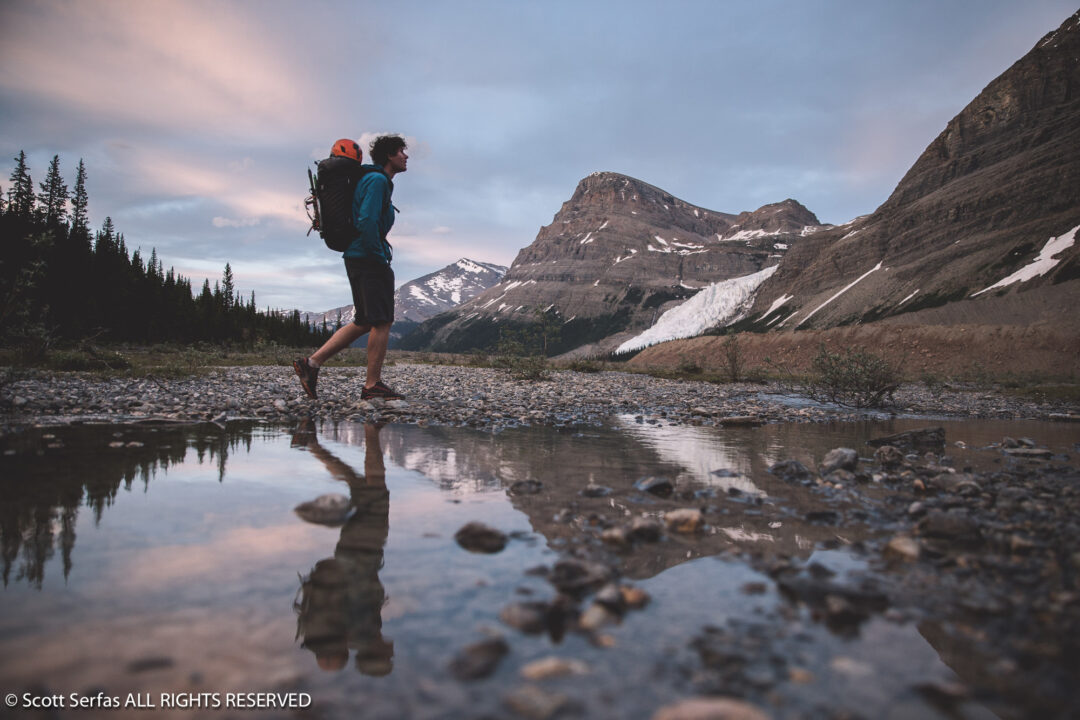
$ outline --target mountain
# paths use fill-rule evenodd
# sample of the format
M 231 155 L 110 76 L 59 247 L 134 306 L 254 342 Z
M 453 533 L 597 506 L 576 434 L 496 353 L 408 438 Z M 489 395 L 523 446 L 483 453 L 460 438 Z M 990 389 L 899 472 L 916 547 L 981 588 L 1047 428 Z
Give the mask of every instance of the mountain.
M 550 223 L 541 229 L 533 243 L 520 251 L 502 281 L 469 301 L 424 323 L 402 346 L 448 352 L 496 346 L 504 329 L 516 330 L 539 324 L 538 313 L 554 314 L 560 326 L 556 352 L 603 340 L 612 350 L 617 339 L 628 337 L 650 326 L 661 312 L 684 301 L 712 282 L 751 275 L 779 262 L 788 250 L 822 228 L 815 215 L 793 199 L 734 215 L 694 206 L 640 180 L 612 172 L 599 172 L 584 178 Z
M 404 284 L 395 291 L 395 322 L 391 331 L 390 347 L 394 347 L 421 322 L 474 297 L 496 283 L 506 273 L 507 267 L 462 258 L 438 271 L 410 281 Z M 351 304 L 319 313 L 301 313 L 301 321 L 319 325 L 326 322 L 329 328 L 352 322 L 355 317 L 355 308 Z M 357 346 L 366 347 L 366 335 Z
M 507 273 L 507 267 L 493 264 L 477 262 L 463 258 L 445 268 L 402 285 L 395 293 L 395 317 L 397 321 L 406 320 L 419 323 L 471 299 L 497 283 Z
M 847 225 L 816 233 L 793 247 L 774 274 L 760 286 L 748 318 L 735 327 L 759 330 L 825 328 L 883 320 L 890 323 L 953 325 L 963 323 L 1015 325 L 1060 324 L 1077 327 L 1075 306 L 1080 298 L 1080 249 L 1075 242 L 1080 223 L 1080 16 L 1078 11 L 984 89 L 928 146 L 885 202 L 874 213 Z

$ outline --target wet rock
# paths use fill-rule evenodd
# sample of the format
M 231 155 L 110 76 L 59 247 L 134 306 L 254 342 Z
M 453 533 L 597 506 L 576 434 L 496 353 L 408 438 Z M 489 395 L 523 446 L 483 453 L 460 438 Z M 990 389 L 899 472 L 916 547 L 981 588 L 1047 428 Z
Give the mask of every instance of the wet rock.
M 826 623 L 832 630 L 844 632 L 852 631 L 868 618 L 866 611 L 857 606 L 847 598 L 840 595 L 829 594 L 825 596 L 824 608 Z
M 339 526 L 344 524 L 352 509 L 352 504 L 350 499 L 344 495 L 331 493 L 322 495 L 311 501 L 302 503 L 294 508 L 294 512 L 302 519 L 311 523 L 332 526 Z
M 608 487 L 591 483 L 590 483 L 579 493 L 585 497 L 595 498 L 606 497 L 612 494 L 612 489 Z
M 624 608 L 624 598 L 619 586 L 614 583 L 608 583 L 599 590 L 594 597 L 594 601 L 602 604 L 614 612 L 622 614 Z
M 794 459 L 791 459 L 774 464 L 769 468 L 769 472 L 787 482 L 798 482 L 805 483 L 813 477 L 813 473 L 800 462 Z
M 837 470 L 855 471 L 858 463 L 858 454 L 854 449 L 848 448 L 835 448 L 827 453 L 822 461 L 819 469 L 822 476 L 827 475 Z
M 573 559 L 564 559 L 556 563 L 548 577 L 549 582 L 561 592 L 571 596 L 579 596 L 599 588 L 611 580 L 612 571 L 604 565 Z
M 929 513 L 919 521 L 918 527 L 921 534 L 927 537 L 966 543 L 973 543 L 981 540 L 981 532 L 978 521 L 968 515 L 957 512 L 949 512 L 936 510 Z
M 896 536 L 889 541 L 885 547 L 884 553 L 887 558 L 911 562 L 917 560 L 920 554 L 920 546 L 917 540 L 908 536 Z
M 671 495 L 674 490 L 674 484 L 668 478 L 654 477 L 649 476 L 641 479 L 634 483 L 634 488 L 642 492 L 646 492 L 661 497 L 667 497 Z
M 578 623 L 580 628 L 586 631 L 595 631 L 607 626 L 619 623 L 621 618 L 619 614 L 613 611 L 605 605 L 598 602 L 594 602 L 583 612 L 579 618 Z
M 550 606 L 545 602 L 535 601 L 537 602 L 524 602 L 514 603 L 505 607 L 500 613 L 499 618 L 503 623 L 522 632 L 533 634 L 545 632 L 548 628 L 550 613 Z
M 692 534 L 701 530 L 703 523 L 702 514 L 700 510 L 688 508 L 683 508 L 666 512 L 664 516 L 664 522 L 669 531 L 687 534 Z
M 648 604 L 650 597 L 645 591 L 633 586 L 624 585 L 619 588 L 623 598 L 623 602 L 626 608 L 634 610 L 643 608 Z
M 465 647 L 458 654 L 450 663 L 449 669 L 455 678 L 462 681 L 478 680 L 487 677 L 492 674 L 503 657 L 508 653 L 510 648 L 503 638 L 497 637 L 484 640 Z
M 569 702 L 569 698 L 564 694 L 546 691 L 534 685 L 526 685 L 512 691 L 503 698 L 504 704 L 515 713 L 531 720 L 547 720 L 561 711 Z
M 1026 459 L 1048 459 L 1053 457 L 1053 452 L 1047 449 L 1024 447 L 1017 447 L 1013 448 L 1007 448 L 1003 450 L 1006 455 Z
M 543 488 L 543 483 L 535 480 L 524 480 L 513 483 L 509 488 L 510 494 L 515 496 L 530 495 L 534 495 L 540 493 Z
M 891 445 L 902 451 L 939 451 L 943 449 L 945 444 L 945 432 L 943 427 L 933 427 L 909 431 L 867 441 L 867 445 L 878 447 L 886 445 Z
M 626 531 L 622 528 L 617 527 L 605 529 L 601 534 L 601 538 L 604 542 L 617 547 L 626 547 L 629 543 L 629 539 Z
M 467 524 L 457 531 L 454 537 L 458 544 L 463 548 L 471 552 L 491 554 L 501 552 L 509 539 L 505 533 L 479 522 L 474 521 Z
M 857 482 L 859 477 L 854 473 L 845 469 L 836 469 L 824 476 L 823 480 L 834 485 L 843 486 L 851 485 Z
M 520 671 L 521 676 L 530 680 L 541 680 L 554 677 L 589 674 L 590 670 L 588 665 L 581 660 L 561 658 L 553 656 L 549 656 L 529 663 L 522 667 Z
M 718 697 L 688 699 L 661 708 L 652 716 L 652 720 L 769 720 L 769 715 L 759 708 L 745 701 L 733 698 Z
M 928 485 L 933 488 L 944 491 L 957 494 L 965 494 L 981 492 L 981 487 L 975 480 L 973 476 L 965 473 L 942 473 L 935 476 L 928 481 Z
M 634 542 L 655 542 L 659 541 L 663 534 L 663 528 L 659 522 L 654 518 L 643 516 L 639 516 L 634 518 L 626 532 L 628 539 Z

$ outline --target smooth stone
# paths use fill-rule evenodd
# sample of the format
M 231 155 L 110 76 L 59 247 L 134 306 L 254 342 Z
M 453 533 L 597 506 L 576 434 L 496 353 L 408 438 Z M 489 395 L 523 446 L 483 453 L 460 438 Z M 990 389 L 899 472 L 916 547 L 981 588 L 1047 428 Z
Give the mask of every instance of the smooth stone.
M 745 701 L 734 698 L 718 697 L 703 697 L 684 700 L 661 708 L 652 716 L 652 720 L 770 720 L 769 715 L 759 708 Z
M 530 720 L 547 720 L 555 715 L 569 703 L 569 699 L 567 695 L 547 691 L 533 685 L 526 685 L 516 689 L 503 697 L 503 703 L 514 712 Z
M 618 614 L 613 612 L 607 607 L 599 602 L 595 602 L 588 607 L 581 615 L 578 621 L 579 627 L 587 631 L 594 631 L 606 626 L 618 623 L 620 618 Z
M 555 677 L 589 674 L 590 670 L 588 665 L 581 660 L 560 658 L 555 656 L 549 656 L 531 662 L 522 667 L 520 671 L 521 676 L 530 680 L 540 680 Z
M 332 526 L 339 526 L 344 524 L 352 508 L 352 501 L 344 495 L 331 493 L 322 495 L 313 500 L 299 504 L 294 508 L 294 512 L 302 519 L 310 523 Z
M 501 660 L 509 651 L 509 647 L 505 640 L 500 638 L 491 638 L 469 645 L 462 649 L 449 665 L 449 670 L 458 680 L 467 681 L 482 679 L 492 674 Z
M 612 489 L 608 487 L 590 483 L 579 493 L 584 497 L 597 498 L 606 497 L 612 494 Z
M 526 602 L 514 603 L 503 608 L 498 618 L 508 626 L 526 633 L 540 633 L 547 629 L 549 617 L 549 607 L 547 603 L 538 601 L 534 602 Z
M 457 531 L 454 537 L 460 546 L 471 552 L 491 554 L 499 552 L 505 548 L 508 538 L 505 533 L 479 522 L 474 521 L 467 524 Z
M 912 537 L 904 536 L 896 536 L 889 541 L 886 546 L 884 552 L 886 556 L 899 559 L 906 561 L 913 561 L 918 559 L 921 549 L 918 541 Z
M 685 508 L 668 511 L 664 516 L 664 520 L 668 530 L 675 532 L 687 534 L 692 534 L 698 532 L 701 528 L 703 523 L 701 510 Z
M 663 527 L 655 518 L 640 516 L 634 518 L 626 532 L 627 537 L 632 541 L 641 542 L 655 542 L 659 541 L 663 533 Z
M 824 458 L 819 469 L 823 476 L 837 470 L 855 471 L 858 463 L 858 454 L 854 449 L 848 448 L 835 448 L 827 453 Z
M 648 477 L 640 479 L 634 483 L 634 488 L 640 491 L 645 492 L 662 497 L 667 497 L 671 495 L 674 489 L 674 484 L 668 478 L 652 477 Z

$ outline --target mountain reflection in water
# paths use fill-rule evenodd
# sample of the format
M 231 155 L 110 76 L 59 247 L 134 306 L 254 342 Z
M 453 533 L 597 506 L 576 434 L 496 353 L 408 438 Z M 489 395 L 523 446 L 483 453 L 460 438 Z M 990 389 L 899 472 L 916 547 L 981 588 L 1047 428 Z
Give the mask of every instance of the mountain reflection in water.
M 740 560 L 744 553 L 781 555 L 829 565 L 839 575 L 863 570 L 842 548 L 870 530 L 860 498 L 828 505 L 834 521 L 813 520 L 824 506 L 812 489 L 783 482 L 767 471 L 772 463 L 792 457 L 813 468 L 835 446 L 862 448 L 867 439 L 924 425 L 918 421 L 744 428 L 672 428 L 621 417 L 609 428 L 516 428 L 492 434 L 462 428 L 309 423 L 287 430 L 239 421 L 224 426 L 78 426 L 28 429 L 0 437 L 0 542 L 4 586 L 0 593 L 0 687 L 16 692 L 43 686 L 64 694 L 96 687 L 107 692 L 246 692 L 299 687 L 312 694 L 329 717 L 352 717 L 361 706 L 369 716 L 412 717 L 440 707 L 446 714 L 499 715 L 502 692 L 517 686 L 524 665 L 556 654 L 583 660 L 591 673 L 559 680 L 559 687 L 581 700 L 589 717 L 649 717 L 655 708 L 691 692 L 686 679 L 700 661 L 688 645 L 702 627 L 747 621 L 777 627 L 776 613 L 792 613 L 768 579 Z M 877 716 L 915 683 L 953 677 L 916 628 L 875 618 L 862 627 L 862 636 L 836 638 L 812 621 L 788 641 L 794 662 L 824 668 L 814 686 L 777 685 L 797 717 L 809 701 Z M 648 592 L 653 602 L 608 630 L 616 651 L 574 632 L 561 639 L 523 635 L 499 624 L 500 611 L 516 599 L 548 600 L 554 590 L 541 574 L 526 572 L 586 549 L 605 553 L 619 576 Z M 709 529 L 692 539 L 676 537 L 629 552 L 607 551 L 598 538 L 605 525 L 686 506 L 708 508 Z M 462 685 L 446 669 L 455 653 L 497 629 L 513 648 L 488 681 Z M 497 555 L 469 554 L 452 541 L 457 528 L 477 519 L 508 533 L 511 542 Z M 1049 429 L 954 424 L 948 436 L 973 448 L 1007 434 L 1036 436 L 1054 448 Z M 334 527 L 304 522 L 293 509 L 326 493 L 345 496 L 350 512 Z M 833 656 L 855 658 L 875 674 L 859 677 L 857 705 L 843 699 L 844 678 L 828 675 Z M 646 475 L 672 480 L 675 495 L 658 499 L 633 488 Z M 958 465 L 981 460 L 956 449 Z M 215 714 L 187 710 L 173 714 L 187 719 Z

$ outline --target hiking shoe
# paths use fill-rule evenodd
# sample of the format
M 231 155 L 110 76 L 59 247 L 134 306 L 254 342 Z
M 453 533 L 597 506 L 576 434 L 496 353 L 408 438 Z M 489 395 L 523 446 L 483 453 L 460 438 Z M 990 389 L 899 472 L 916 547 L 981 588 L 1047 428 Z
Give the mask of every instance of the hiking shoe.
M 306 394 L 313 399 L 317 399 L 316 387 L 319 369 L 311 366 L 306 358 L 300 358 L 293 361 L 293 366 L 296 373 Z
M 378 399 L 385 400 L 393 400 L 404 399 L 404 396 L 396 392 L 380 381 L 370 388 L 364 387 L 361 394 L 361 399 L 366 400 Z

